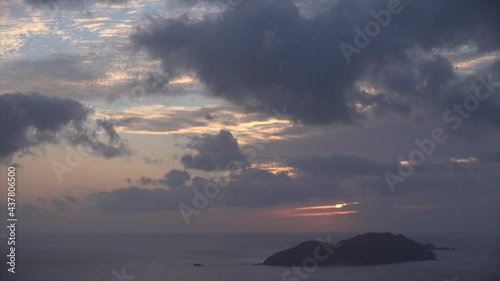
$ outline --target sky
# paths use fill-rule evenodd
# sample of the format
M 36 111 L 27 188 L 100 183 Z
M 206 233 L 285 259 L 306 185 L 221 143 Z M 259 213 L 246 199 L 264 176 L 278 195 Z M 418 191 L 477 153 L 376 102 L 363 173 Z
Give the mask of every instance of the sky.
M 365 231 L 422 232 L 500 232 L 500 150 L 499 146 L 500 104 L 500 6 L 494 1 L 359 1 L 355 0 L 279 1 L 222 0 L 218 1 L 136 0 L 13 0 L 0 2 L 0 198 L 2 221 L 6 215 L 7 168 L 16 166 L 17 209 L 24 233 L 164 233 L 197 232 L 361 232 Z

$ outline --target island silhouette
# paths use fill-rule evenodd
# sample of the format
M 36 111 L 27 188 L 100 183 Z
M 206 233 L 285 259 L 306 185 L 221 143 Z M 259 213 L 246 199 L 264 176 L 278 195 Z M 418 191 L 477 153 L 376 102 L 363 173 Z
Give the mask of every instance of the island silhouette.
M 397 235 L 388 232 L 384 233 L 374 233 L 369 233 L 358 235 L 348 239 L 342 240 L 335 244 L 315 240 L 303 242 L 292 248 L 280 251 L 268 257 L 263 263 L 263 265 L 278 266 L 300 266 L 305 267 L 335 265 L 377 265 L 404 262 L 434 260 L 436 259 L 435 255 L 431 250 L 440 249 L 427 244 L 421 244 L 410 239 L 401 234 Z M 449 249 L 442 247 L 441 249 Z

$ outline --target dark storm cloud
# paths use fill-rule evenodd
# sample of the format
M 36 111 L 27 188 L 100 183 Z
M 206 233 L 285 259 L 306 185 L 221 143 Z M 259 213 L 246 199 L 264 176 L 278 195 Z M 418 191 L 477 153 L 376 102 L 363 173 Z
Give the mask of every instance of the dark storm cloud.
M 320 155 L 311 155 L 291 157 L 287 161 L 288 165 L 295 168 L 300 172 L 309 176 L 329 178 L 347 183 L 353 186 L 357 186 L 378 192 L 384 194 L 393 194 L 389 188 L 384 175 L 385 171 L 397 172 L 396 171 L 400 163 L 396 162 L 391 163 L 378 161 L 369 158 L 353 155 L 333 154 L 328 156 Z M 478 176 L 477 169 L 469 164 L 463 164 L 452 161 L 443 161 L 435 163 L 430 161 L 415 167 L 415 173 L 407 178 L 404 183 L 398 183 L 398 189 L 396 189 L 396 194 L 405 194 L 418 192 L 435 191 L 442 191 L 446 192 L 453 191 L 475 185 L 475 177 Z
M 316 155 L 298 156 L 290 158 L 287 162 L 288 165 L 297 169 L 297 170 L 306 174 L 317 176 L 323 176 L 335 178 L 347 178 L 358 175 L 382 175 L 384 171 L 397 166 L 397 163 L 381 163 L 368 158 L 361 157 L 354 155 L 332 154 L 327 156 L 321 155 Z
M 65 201 L 62 200 L 57 198 L 53 198 L 55 199 L 52 199 L 52 203 L 53 207 L 59 211 L 66 211 L 70 209 Z
M 223 189 L 222 204 L 228 206 L 262 207 L 299 202 L 306 202 L 314 198 L 341 198 L 346 196 L 345 192 L 335 180 L 323 180 L 313 176 L 302 176 L 297 178 L 293 178 L 284 173 L 275 174 L 266 170 L 256 169 L 246 169 L 237 174 L 234 174 L 230 177 L 228 185 Z
M 479 109 L 472 113 L 471 114 L 471 121 L 477 124 L 484 124 L 497 127 L 500 126 L 500 119 L 498 116 L 498 112 L 500 112 L 500 96 L 497 91 L 500 91 L 500 60 L 498 60 L 488 68 L 480 73 L 481 78 L 485 79 L 488 82 L 484 83 L 477 79 L 473 79 L 475 87 L 474 91 L 468 91 L 468 96 L 473 95 L 477 88 L 480 87 L 480 92 L 484 95 L 488 93 L 490 94 L 489 98 L 480 102 Z M 461 102 L 463 105 L 466 97 Z
M 157 184 L 157 181 L 155 179 L 148 177 L 147 177 L 144 176 L 139 179 L 139 183 L 142 185 L 152 185 Z
M 93 129 L 87 122 L 93 114 L 92 110 L 76 100 L 45 96 L 38 93 L 15 93 L 0 95 L 0 145 L 0 159 L 10 157 L 15 153 L 29 151 L 30 148 L 46 143 L 57 143 L 63 140 L 75 145 L 83 145 L 89 148 L 88 152 L 105 157 L 113 157 L 131 154 L 128 144 L 117 135 L 113 127 L 105 120 L 97 120 Z M 98 132 L 103 132 L 109 141 L 104 142 L 98 138 Z
M 499 49 L 500 38 L 496 36 L 498 24 L 498 6 L 492 1 L 425 1 L 401 2 L 402 14 L 392 14 L 392 20 L 368 46 L 352 57 L 352 62 L 348 64 L 339 47 L 340 42 L 353 43 L 355 25 L 362 28 L 374 18 L 369 12 L 387 9 L 387 1 L 332 1 L 332 8 L 311 17 L 301 17 L 298 8 L 290 1 L 245 1 L 233 9 L 227 10 L 219 20 L 210 20 L 194 23 L 183 17 L 176 19 L 155 18 L 147 25 L 137 30 L 130 38 L 138 48 L 144 48 L 152 58 L 161 60 L 166 74 L 172 79 L 186 72 L 195 72 L 202 82 L 206 84 L 214 96 L 222 97 L 253 112 L 271 112 L 273 108 L 287 106 L 300 122 L 322 124 L 336 121 L 351 122 L 358 120 L 362 115 L 355 110 L 355 104 L 364 102 L 379 107 L 379 112 L 392 111 L 407 114 L 412 100 L 407 97 L 427 98 L 422 93 L 439 94 L 440 86 L 455 78 L 451 64 L 444 58 L 431 54 L 433 48 L 451 48 L 465 45 L 476 46 L 479 53 Z M 370 99 L 356 89 L 355 83 L 360 81 L 375 81 L 386 91 L 389 98 L 378 100 Z
M 363 95 L 353 96 L 354 99 L 370 105 L 380 106 L 382 109 L 389 108 L 393 105 L 399 105 L 399 110 L 402 113 L 409 113 L 409 108 L 408 103 L 417 97 L 427 102 L 432 102 L 441 101 L 442 97 L 441 89 L 446 83 L 458 80 L 458 77 L 454 73 L 452 64 L 446 59 L 440 56 L 424 56 L 417 54 L 413 54 L 400 60 L 395 60 L 387 62 L 377 63 L 367 66 L 370 73 L 363 79 L 370 85 L 383 90 L 385 95 L 369 96 Z M 398 111 L 397 107 L 392 109 Z
M 221 198 L 212 200 L 211 206 L 258 207 L 271 206 L 295 202 L 305 202 L 313 198 L 340 198 L 343 194 L 339 186 L 332 181 L 324 181 L 308 176 L 295 179 L 283 174 L 276 175 L 265 170 L 253 169 L 245 169 L 238 174 L 233 175 L 225 182 L 219 182 Z M 171 185 L 169 189 L 158 188 L 154 189 L 131 187 L 119 189 L 109 192 L 92 193 L 88 197 L 90 204 L 94 207 L 110 213 L 123 213 L 149 211 L 178 210 L 179 204 L 184 203 L 192 204 L 194 197 L 203 192 L 208 185 L 213 186 L 217 184 L 213 181 L 200 177 L 195 177 L 189 184 L 184 178 Z M 174 172 L 180 175 L 180 171 Z
M 163 179 L 159 180 L 160 183 L 169 186 L 183 186 L 191 179 L 191 175 L 186 171 L 176 170 L 178 169 L 173 169 L 166 174 L 165 175 Z
M 109 192 L 103 192 L 93 193 L 88 196 L 88 200 L 92 206 L 105 212 L 114 213 L 122 213 L 137 212 L 152 211 L 177 210 L 178 204 L 184 200 L 189 200 L 191 195 L 187 189 L 171 189 L 169 190 L 161 188 L 151 189 L 147 189 L 134 186 L 115 190 Z
M 399 195 L 426 192 L 436 192 L 455 193 L 476 187 L 476 178 L 472 175 L 464 173 L 464 168 L 452 163 L 449 169 L 444 170 L 440 173 L 435 171 L 427 171 L 423 173 L 416 174 L 408 178 L 405 182 L 398 185 L 394 193 L 390 190 L 388 185 L 384 178 L 379 177 L 360 182 L 360 186 L 369 189 L 374 189 L 382 194 L 393 195 Z
M 109 120 L 97 119 L 96 124 L 98 130 L 102 130 L 107 137 L 108 138 L 106 142 L 102 141 L 95 137 L 96 131 L 90 131 L 85 134 L 78 133 L 76 137 L 72 139 L 73 143 L 77 145 L 78 144 L 86 143 L 91 148 L 93 152 L 106 158 L 110 158 L 122 156 L 127 156 L 132 154 L 132 151 L 131 151 L 127 141 L 122 139 L 116 132 L 113 122 Z
M 490 167 L 484 163 L 472 161 L 459 163 L 453 157 L 449 160 L 445 160 L 437 162 L 427 162 L 422 165 L 415 168 L 415 173 L 405 178 L 405 182 L 398 182 L 396 186 L 395 193 L 391 191 L 387 182 L 383 176 L 377 176 L 360 180 L 357 184 L 361 187 L 374 190 L 382 194 L 399 195 L 426 192 L 443 192 L 447 193 L 470 192 L 473 188 L 477 192 L 484 191 L 488 192 L 495 191 L 495 186 L 498 185 L 498 178 L 494 174 L 498 172 L 494 168 Z
M 0 125 L 0 158 L 7 157 L 18 151 L 23 150 L 43 142 L 56 142 L 54 134 L 70 123 L 81 126 L 91 111 L 76 100 L 53 98 L 34 93 L 26 94 L 16 93 L 10 94 L 0 95 L 0 111 L 2 123 Z
M 480 163 L 460 163 L 452 161 L 449 155 L 428 161 L 417 167 L 415 173 L 398 186 L 395 193 L 391 193 L 383 174 L 387 170 L 397 173 L 398 162 L 390 162 L 363 156 L 344 154 L 290 156 L 279 162 L 284 166 L 291 166 L 299 172 L 293 176 L 285 172 L 275 173 L 260 169 L 250 169 L 247 162 L 241 153 L 237 140 L 227 131 L 221 131 L 215 135 L 203 135 L 192 137 L 188 148 L 194 150 L 193 154 L 184 155 L 182 162 L 188 168 L 185 161 L 194 168 L 207 171 L 216 170 L 226 170 L 228 162 L 238 160 L 246 164 L 241 170 L 231 173 L 220 183 L 221 195 L 210 202 L 210 206 L 255 207 L 263 207 L 298 202 L 305 202 L 314 198 L 346 198 L 350 196 L 365 195 L 369 192 L 377 192 L 383 194 L 399 195 L 426 192 L 440 192 L 450 193 L 469 192 L 473 188 L 490 195 L 492 183 L 496 183 L 499 179 L 492 177 L 491 164 L 498 156 L 490 153 L 478 156 Z M 208 183 L 214 183 L 210 179 L 195 177 L 191 180 L 188 172 L 173 169 L 162 178 L 153 181 L 170 186 L 166 188 L 149 189 L 138 187 L 123 188 L 110 192 L 93 193 L 89 198 L 91 203 L 97 208 L 105 212 L 116 213 L 168 210 L 177 210 L 180 203 L 190 203 L 197 194 L 203 191 Z M 447 64 L 438 58 L 425 63 L 435 63 L 447 69 Z M 266 162 L 273 162 L 271 157 L 257 155 Z M 449 79 L 430 74 L 434 81 Z M 421 73 L 431 72 L 423 64 Z M 395 88 L 402 86 L 394 84 Z
M 142 176 L 139 180 L 135 181 L 142 186 L 147 185 L 162 185 L 171 187 L 175 187 L 186 186 L 191 179 L 191 175 L 187 171 L 183 171 L 175 169 L 172 169 L 161 178 L 155 179 L 150 177 Z M 128 183 L 132 183 L 131 179 Z
M 356 156 L 334 155 L 320 158 L 312 156 L 300 156 L 308 161 L 297 162 L 302 166 L 306 166 L 308 171 L 292 176 L 284 172 L 276 173 L 260 169 L 244 169 L 236 173 L 232 173 L 226 178 L 217 182 L 201 177 L 195 177 L 190 181 L 186 178 L 189 174 L 174 170 L 166 174 L 166 178 L 175 174 L 178 180 L 167 189 L 162 188 L 150 189 L 138 187 L 121 188 L 110 192 L 103 192 L 93 193 L 88 196 L 89 202 L 96 208 L 108 213 L 121 213 L 153 211 L 178 210 L 180 203 L 192 205 L 193 199 L 202 194 L 214 193 L 214 186 L 218 186 L 218 196 L 209 200 L 209 206 L 248 207 L 254 208 L 274 206 L 291 203 L 306 202 L 312 199 L 345 199 L 350 197 L 376 193 L 388 195 L 401 195 L 426 192 L 457 193 L 461 192 L 465 194 L 472 191 L 490 196 L 496 192 L 492 184 L 499 180 L 493 176 L 491 167 L 478 166 L 474 163 L 462 164 L 451 161 L 446 161 L 438 163 L 430 163 L 420 166 L 412 176 L 408 177 L 404 183 L 399 184 L 395 193 L 391 192 L 382 173 L 378 174 L 386 165 L 373 160 Z M 327 168 L 321 168 L 322 164 L 331 168 L 331 174 L 324 174 Z M 318 167 L 319 171 L 308 170 L 313 167 Z M 342 162 L 346 167 L 340 168 Z M 211 191 L 206 191 L 209 185 Z M 359 172 L 354 171 L 357 167 Z
M 186 148 L 195 152 L 195 154 L 184 154 L 181 158 L 181 163 L 188 169 L 194 169 L 208 171 L 224 170 L 228 169 L 228 165 L 236 165 L 240 167 L 245 167 L 249 164 L 246 158 L 240 150 L 237 139 L 228 131 L 222 130 L 219 133 L 214 135 L 206 134 L 199 136 L 193 136 Z
M 457 79 L 449 79 L 448 81 L 444 75 L 444 70 L 438 73 L 439 66 L 435 65 L 429 67 L 429 77 L 433 77 L 428 80 L 427 90 L 419 93 L 424 97 L 428 104 L 437 105 L 440 109 L 438 118 L 444 121 L 456 131 L 451 133 L 471 138 L 473 138 L 491 131 L 491 127 L 496 127 L 499 125 L 498 112 L 500 112 L 500 99 L 498 95 L 500 84 L 500 61 L 496 61 L 492 65 L 473 76 Z M 451 121 L 459 116 L 462 121 Z M 453 111 L 453 113 L 448 114 L 447 111 Z
M 343 96 L 336 94 L 344 89 L 348 80 L 339 79 L 339 84 L 328 81 L 333 74 L 345 77 L 345 71 L 331 72 L 331 64 L 316 65 L 324 61 L 307 41 L 321 39 L 315 38 L 318 34 L 308 34 L 308 29 L 300 17 L 297 9 L 292 3 L 285 1 L 266 2 L 262 1 L 246 1 L 225 15 L 221 22 L 204 22 L 190 25 L 186 19 L 174 20 L 154 20 L 147 30 L 141 30 L 132 36 L 132 40 L 139 46 L 145 47 L 153 57 L 162 59 L 165 71 L 174 77 L 186 71 L 193 70 L 208 85 L 215 95 L 219 95 L 233 102 L 240 104 L 253 111 L 270 111 L 274 108 L 281 108 L 286 105 L 292 112 L 308 122 L 336 119 L 350 119 L 353 112 L 346 106 Z M 302 106 L 309 104 L 322 108 L 314 112 Z M 337 56 L 337 63 L 345 59 L 341 56 Z M 335 52 L 328 52 L 328 58 Z
M 480 154 L 478 158 L 482 163 L 492 163 L 499 162 L 500 164 L 500 151 L 495 151 L 497 152 L 489 152 Z
M 79 202 L 77 198 L 71 195 L 65 195 L 64 197 L 67 202 L 73 204 L 78 204 Z

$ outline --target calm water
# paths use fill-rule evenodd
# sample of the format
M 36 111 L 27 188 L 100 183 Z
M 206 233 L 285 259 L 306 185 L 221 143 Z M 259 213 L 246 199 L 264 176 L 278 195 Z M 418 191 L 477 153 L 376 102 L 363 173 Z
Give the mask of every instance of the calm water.
M 5 263 L 2 253 L 1 280 L 100 281 L 131 281 L 131 278 L 121 280 L 113 277 L 113 269 L 120 273 L 123 267 L 127 275 L 135 276 L 134 281 L 145 281 L 156 280 L 160 281 L 229 280 L 235 281 L 272 280 L 282 280 L 282 274 L 290 268 L 250 265 L 254 263 L 259 263 L 272 253 L 295 245 L 303 241 L 321 237 L 326 240 L 327 234 L 300 234 L 294 235 L 272 234 L 157 234 L 153 235 L 102 235 L 26 236 L 18 238 L 19 248 L 16 279 L 11 279 L 11 274 L 5 274 Z M 439 260 L 375 266 L 352 267 L 344 266 L 321 268 L 311 273 L 307 277 L 287 280 L 406 280 L 433 281 L 454 280 L 456 276 L 458 281 L 473 280 L 500 280 L 499 265 L 499 247 L 495 236 L 448 235 L 411 235 L 406 235 L 419 242 L 432 242 L 439 246 L 447 246 L 467 249 L 463 251 L 436 251 Z M 332 234 L 332 243 L 354 234 Z M 193 262 L 207 265 L 204 267 L 192 267 Z

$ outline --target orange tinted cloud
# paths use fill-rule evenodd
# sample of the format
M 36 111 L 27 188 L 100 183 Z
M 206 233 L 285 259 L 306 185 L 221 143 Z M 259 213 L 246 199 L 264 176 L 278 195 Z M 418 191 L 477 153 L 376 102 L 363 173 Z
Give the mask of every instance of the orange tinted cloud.
M 303 207 L 292 209 L 297 211 L 306 210 L 315 210 L 330 209 L 334 209 L 342 208 L 346 206 L 360 204 L 360 202 L 353 202 L 349 203 L 340 203 L 333 205 L 327 205 L 313 206 Z
M 360 212 L 358 211 L 337 211 L 333 212 L 328 212 L 310 213 L 286 214 L 280 215 L 283 217 L 311 217 L 326 216 L 341 215 L 356 214 Z
M 338 209 L 343 208 L 347 206 L 361 204 L 361 202 L 351 202 L 347 203 L 340 203 L 332 205 L 321 205 L 293 208 L 275 211 L 269 213 L 275 215 L 282 217 L 314 217 L 323 216 L 342 215 L 346 215 L 359 213 L 360 212 L 355 210 L 343 211 L 324 211 L 331 209 Z

